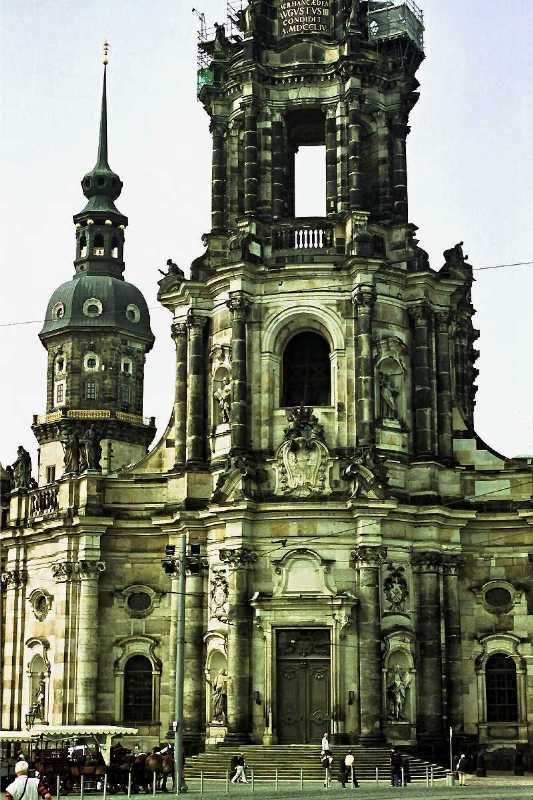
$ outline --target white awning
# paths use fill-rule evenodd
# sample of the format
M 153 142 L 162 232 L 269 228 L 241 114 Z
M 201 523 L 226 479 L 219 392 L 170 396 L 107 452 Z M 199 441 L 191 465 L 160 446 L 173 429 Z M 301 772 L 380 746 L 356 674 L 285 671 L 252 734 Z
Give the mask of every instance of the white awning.
M 137 735 L 138 729 L 120 726 L 106 725 L 35 725 L 31 729 L 29 738 L 41 737 L 46 738 L 51 737 L 62 738 L 89 736 L 118 736 Z
M 0 741 L 7 742 L 15 742 L 24 741 L 26 742 L 34 740 L 37 737 L 32 733 L 27 731 L 7 730 L 0 730 Z

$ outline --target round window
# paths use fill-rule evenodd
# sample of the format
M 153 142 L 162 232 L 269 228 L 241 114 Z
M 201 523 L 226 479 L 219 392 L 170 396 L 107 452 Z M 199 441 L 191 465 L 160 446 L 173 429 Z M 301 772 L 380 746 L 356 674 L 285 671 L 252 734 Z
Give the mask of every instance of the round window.
M 102 314 L 103 308 L 102 303 L 99 299 L 95 298 L 89 298 L 84 302 L 83 307 L 83 314 L 89 317 L 94 317 L 98 316 Z
M 510 591 L 502 587 L 495 587 L 488 590 L 485 594 L 485 600 L 488 605 L 496 609 L 506 609 L 512 605 L 512 597 Z
M 64 317 L 65 309 L 64 304 L 61 302 L 55 304 L 52 311 L 52 315 L 54 319 L 61 319 Z
M 151 598 L 149 594 L 145 592 L 140 591 L 136 591 L 131 593 L 128 597 L 127 602 L 128 607 L 133 611 L 138 612 L 146 611 L 150 608 L 151 604 Z
M 35 605 L 35 609 L 37 613 L 44 614 L 48 611 L 48 604 L 47 599 L 44 595 L 40 595 L 36 600 Z
M 137 305 L 133 304 L 129 304 L 126 309 L 126 315 L 127 319 L 131 322 L 138 323 L 140 319 L 140 311 Z

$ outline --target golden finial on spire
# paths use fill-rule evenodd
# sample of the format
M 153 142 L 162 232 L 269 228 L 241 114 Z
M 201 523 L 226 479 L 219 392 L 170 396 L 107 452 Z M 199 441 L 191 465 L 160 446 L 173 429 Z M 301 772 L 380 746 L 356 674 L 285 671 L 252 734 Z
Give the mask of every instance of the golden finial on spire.
M 102 57 L 102 64 L 107 65 L 109 61 L 109 44 L 106 39 L 103 44 Z

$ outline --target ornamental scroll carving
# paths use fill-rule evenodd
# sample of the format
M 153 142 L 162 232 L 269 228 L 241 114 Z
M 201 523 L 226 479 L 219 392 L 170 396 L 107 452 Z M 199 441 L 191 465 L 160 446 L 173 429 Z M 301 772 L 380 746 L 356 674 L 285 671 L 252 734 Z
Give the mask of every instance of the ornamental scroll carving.
M 228 564 L 230 569 L 235 569 L 249 566 L 255 563 L 258 557 L 256 552 L 244 547 L 232 549 L 226 548 L 222 548 L 219 553 L 220 560 Z
M 372 547 L 372 546 L 361 545 L 353 550 L 351 554 L 351 558 L 354 566 L 359 568 L 370 567 L 377 568 L 387 561 L 387 548 L 379 546 Z
M 1 576 L 2 591 L 12 588 L 13 589 L 19 589 L 27 583 L 28 574 L 26 570 L 16 570 L 5 571 Z
M 387 610 L 391 613 L 406 613 L 406 605 L 409 595 L 408 583 L 405 576 L 405 568 L 401 566 L 394 566 L 391 562 L 388 567 L 389 573 L 384 581 L 383 587 L 383 591 L 386 601 L 389 606 Z
M 324 441 L 323 427 L 313 413 L 313 409 L 302 406 L 287 413 L 288 426 L 285 430 L 284 440 L 277 452 L 275 468 L 276 472 L 276 483 L 275 494 L 304 498 L 308 497 L 329 495 L 331 491 L 329 476 L 331 461 L 328 449 Z
M 387 476 L 381 461 L 375 453 L 374 448 L 368 447 L 358 447 L 353 459 L 344 470 L 342 474 L 343 480 L 352 484 L 351 499 L 383 499 L 385 495 Z
M 105 571 L 105 562 L 101 561 L 79 560 L 81 561 L 74 561 L 54 562 L 51 566 L 53 576 L 55 580 L 59 582 L 63 581 L 97 577 L 100 573 Z
M 229 619 L 229 593 L 228 576 L 226 571 L 223 567 L 222 569 L 213 569 L 210 580 L 209 602 L 210 608 L 210 617 L 224 623 L 228 623 Z

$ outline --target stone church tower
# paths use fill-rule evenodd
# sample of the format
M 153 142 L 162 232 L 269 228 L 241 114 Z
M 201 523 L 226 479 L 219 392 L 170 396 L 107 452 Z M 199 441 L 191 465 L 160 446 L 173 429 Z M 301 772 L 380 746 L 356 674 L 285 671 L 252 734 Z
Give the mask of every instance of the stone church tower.
M 482 442 L 474 431 L 476 337 L 471 300 L 472 269 L 460 243 L 444 252 L 444 263 L 431 266 L 408 216 L 406 148 L 410 112 L 418 98 L 416 72 L 423 58 L 423 17 L 412 3 L 252 0 L 235 20 L 238 34 L 218 25 L 213 37 L 202 38 L 198 95 L 210 118 L 212 135 L 212 228 L 188 278 L 173 266 L 160 282 L 159 300 L 172 314 L 176 378 L 173 416 L 159 443 L 135 465 L 102 477 L 87 472 L 58 479 L 58 507 L 41 513 L 31 499 L 43 489 L 14 489 L 2 535 L 6 618 L 18 617 L 20 625 L 4 629 L 3 727 L 19 724 L 31 696 L 32 658 L 46 661 L 46 719 L 133 723 L 144 746 L 163 737 L 174 717 L 175 640 L 178 611 L 177 584 L 160 570 L 164 549 L 185 533 L 202 566 L 187 578 L 184 725 L 189 748 L 223 742 L 314 743 L 328 730 L 334 742 L 443 745 L 450 724 L 462 742 L 494 751 L 527 748 L 533 741 L 533 578 L 531 546 L 533 472 L 526 460 L 504 458 Z M 296 151 L 307 146 L 324 148 L 326 199 L 321 217 L 295 217 Z M 89 209 L 78 217 L 81 235 L 113 235 L 124 219 L 108 208 L 98 217 L 89 180 Z M 87 259 L 88 272 L 120 263 L 94 254 Z M 139 344 L 152 344 L 145 308 L 141 309 Z M 117 195 L 108 172 L 108 191 L 97 200 L 109 205 Z M 103 348 L 116 333 L 99 330 Z

